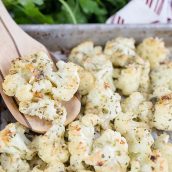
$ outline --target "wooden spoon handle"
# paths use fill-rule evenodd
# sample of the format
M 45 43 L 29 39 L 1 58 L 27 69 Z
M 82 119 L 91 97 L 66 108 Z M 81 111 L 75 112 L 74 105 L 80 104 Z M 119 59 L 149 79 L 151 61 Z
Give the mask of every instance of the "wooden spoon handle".
M 8 51 L 8 55 L 10 59 L 12 58 L 16 58 L 16 57 L 29 55 L 36 52 L 40 51 L 44 51 L 47 52 L 46 48 L 41 44 L 37 41 L 32 38 L 21 29 L 14 21 L 11 17 L 6 9 L 3 4 L 1 0 L 0 1 L 0 37 L 2 41 L 0 41 L 1 43 L 0 45 L 2 44 L 4 45 L 2 49 L 0 46 L 0 52 L 1 54 L 1 51 L 5 51 L 5 53 L 7 52 L 7 48 L 10 49 L 10 51 Z M 6 48 L 4 47 L 8 47 Z
M 11 32 L 15 32 L 17 27 L 18 30 L 19 28 L 13 20 L 6 9 L 1 0 L 0 1 L 0 17 L 3 22 L 6 26 L 6 29 L 7 27 L 10 31 Z
M 4 6 L 1 0 L 0 1 L 0 40 L 0 69 L 3 75 L 6 75 L 10 66 L 11 60 L 19 56 L 20 55 L 17 49 L 17 46 L 15 42 L 15 38 L 13 38 L 11 32 L 13 29 L 13 27 L 15 32 L 16 28 L 15 24 L 9 15 Z M 6 58 L 7 57 L 9 58 Z

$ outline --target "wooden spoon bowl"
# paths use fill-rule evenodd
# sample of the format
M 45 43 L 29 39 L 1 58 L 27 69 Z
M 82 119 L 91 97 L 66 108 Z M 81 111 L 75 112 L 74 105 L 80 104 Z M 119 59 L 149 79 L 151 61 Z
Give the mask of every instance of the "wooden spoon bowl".
M 11 61 L 19 57 L 27 56 L 36 52 L 42 51 L 48 54 L 49 57 L 51 58 L 46 47 L 39 42 L 35 40 L 28 35 L 14 22 L 10 16 L 2 3 L 2 1 L 0 1 L 0 39 L 1 37 L 0 44 L 0 92 L 2 97 L 4 101 L 11 113 L 18 122 L 34 131 L 39 133 L 43 133 L 47 131 L 50 127 L 51 126 L 51 122 L 44 120 L 40 119 L 40 118 L 27 115 L 23 115 L 23 114 L 19 112 L 18 106 L 14 98 L 8 96 L 4 94 L 2 87 L 2 83 L 4 78 L 8 73 L 11 63 Z M 75 96 L 69 101 L 64 103 L 65 108 L 66 106 L 67 114 L 67 118 L 65 124 L 66 125 L 73 121 L 76 118 L 80 111 L 81 105 L 80 100 L 79 102 L 79 97 Z

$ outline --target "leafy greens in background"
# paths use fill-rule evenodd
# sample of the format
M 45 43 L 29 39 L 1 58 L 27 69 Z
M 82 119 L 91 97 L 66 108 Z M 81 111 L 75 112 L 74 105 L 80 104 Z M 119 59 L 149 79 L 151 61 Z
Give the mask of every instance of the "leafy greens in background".
M 42 24 L 65 23 L 71 23 L 75 24 L 80 23 L 101 23 L 105 22 L 107 18 L 113 14 L 118 10 L 124 6 L 130 0 L 3 0 L 4 3 L 10 13 L 17 23 L 22 24 L 26 24 L 30 23 L 35 24 Z

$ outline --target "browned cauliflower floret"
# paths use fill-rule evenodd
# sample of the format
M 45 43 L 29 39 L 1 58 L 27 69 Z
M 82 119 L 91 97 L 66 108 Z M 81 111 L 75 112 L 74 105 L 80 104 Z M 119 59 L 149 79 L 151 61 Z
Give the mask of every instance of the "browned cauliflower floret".
M 97 82 L 93 88 L 89 93 L 87 97 L 85 110 L 85 114 L 97 115 L 100 119 L 99 124 L 104 128 L 108 128 L 109 126 L 110 121 L 115 119 L 120 112 L 121 112 L 120 101 L 121 98 L 120 95 L 111 90 L 105 83 Z
M 128 113 L 132 113 L 133 115 L 133 117 L 137 118 L 147 123 L 149 123 L 152 118 L 152 109 L 153 105 L 150 101 L 146 101 L 145 97 L 139 92 L 135 92 L 133 93 L 122 102 L 122 108 L 123 112 Z
M 108 55 L 114 66 L 124 66 L 129 63 L 132 58 L 136 55 L 135 50 L 135 43 L 134 39 L 130 38 L 125 38 L 119 37 L 115 39 L 107 42 L 105 46 L 104 52 L 107 56 Z
M 58 61 L 57 65 L 58 69 L 58 71 L 57 72 L 53 72 L 49 74 L 48 73 L 48 78 L 54 85 L 54 87 L 52 87 L 52 94 L 55 100 L 56 99 L 64 101 L 69 101 L 77 91 L 79 86 L 80 80 L 77 71 L 77 67 L 75 64 L 71 63 L 66 63 L 62 61 Z
M 18 59 L 14 60 L 10 69 L 10 74 L 6 76 L 4 81 L 2 85 L 3 85 L 3 89 L 5 93 L 9 96 L 14 96 L 17 98 L 19 106 L 19 111 L 25 114 L 38 117 L 42 119 L 51 120 L 51 121 L 58 118 L 61 118 L 62 115 L 66 118 L 64 115 L 65 109 L 61 105 L 59 101 L 69 101 L 74 95 L 78 89 L 80 80 L 77 71 L 78 69 L 76 65 L 72 63 L 66 63 L 62 61 L 58 61 L 57 66 L 59 71 L 55 72 L 53 69 L 53 63 L 46 53 L 42 52 L 37 53 L 27 57 L 23 57 L 22 59 Z
M 154 107 L 153 118 L 153 120 L 152 125 L 156 128 L 160 130 L 162 130 L 171 131 L 172 129 L 172 94 L 167 95 L 163 96 L 155 103 Z
M 118 72 L 119 73 L 114 77 L 116 78 L 115 83 L 116 88 L 120 89 L 124 95 L 129 95 L 134 92 L 139 91 L 146 93 L 149 91 L 149 76 L 150 66 L 148 62 L 143 60 L 139 57 L 135 57 L 132 62 L 124 67 L 125 68 L 118 69 L 118 71 L 115 68 L 114 72 Z
M 151 154 L 151 147 L 154 141 L 152 135 L 151 136 L 151 131 L 148 125 L 143 122 L 138 122 L 134 120 L 136 118 L 132 114 L 122 113 L 115 119 L 115 126 L 114 124 L 115 129 L 123 135 L 126 139 L 129 145 L 129 150 L 130 154 L 139 154 L 140 157 L 145 157 Z
M 115 83 L 115 86 L 121 90 L 124 95 L 128 95 L 134 92 L 138 91 L 140 82 L 141 74 L 141 70 L 142 70 L 140 66 L 133 64 L 130 65 L 125 68 L 121 70 L 121 73 L 119 77 Z
M 53 126 L 49 129 L 45 135 L 35 137 L 32 143 L 33 147 L 37 150 L 38 154 L 38 155 L 44 162 L 49 163 L 47 164 L 54 162 L 52 163 L 60 162 L 62 163 L 67 161 L 69 156 L 68 150 L 64 140 L 64 133 L 65 129 L 63 125 L 64 124 L 53 124 Z
M 70 55 L 69 60 L 81 66 L 87 71 L 91 73 L 96 80 L 101 80 L 103 81 L 113 89 L 115 89 L 114 86 L 112 78 L 113 69 L 111 61 L 110 61 L 106 55 L 102 52 L 101 47 L 93 47 L 93 43 L 91 42 L 84 42 L 73 49 Z M 91 77 L 90 75 L 89 77 Z
M 70 61 L 77 64 L 81 66 L 83 66 L 83 62 L 89 57 L 91 57 L 97 54 L 97 55 L 101 53 L 102 53 L 102 51 L 101 47 L 94 47 L 94 43 L 91 41 L 87 41 L 85 42 L 84 42 L 80 44 L 74 48 L 72 50 L 69 57 L 69 61 Z
M 93 51 L 94 47 L 94 45 L 92 41 L 86 41 L 88 42 L 84 42 L 80 44 L 74 48 L 72 50 L 69 57 L 69 61 L 70 61 L 77 64 L 82 66 L 83 61 L 87 58 L 88 55 L 87 54 L 91 53 Z
M 94 125 L 96 125 L 96 121 L 97 121 L 94 116 L 92 117 L 90 117 L 86 115 L 83 120 L 82 122 L 78 121 L 75 121 L 70 124 L 68 128 L 68 140 L 69 138 L 68 148 L 71 155 L 70 159 L 70 163 L 71 169 L 75 171 L 80 170 L 84 170 L 83 162 L 84 160 L 88 155 L 90 153 L 93 140 L 94 136 Z
M 42 52 L 38 52 L 29 56 L 23 57 L 20 59 L 15 59 L 12 63 L 9 73 L 12 74 L 19 73 L 28 81 L 26 82 L 32 83 L 36 81 L 41 79 L 45 79 L 47 74 L 52 71 L 53 66 L 53 62 L 52 61 L 48 56 L 46 53 Z
M 24 114 L 26 114 L 32 116 L 36 116 L 40 118 L 40 119 L 44 119 L 47 120 L 52 121 L 56 119 L 64 119 L 65 121 L 67 113 L 65 107 L 63 107 L 59 101 L 50 99 L 49 97 L 45 97 L 42 99 L 38 99 L 38 100 L 34 102 L 30 101 L 22 102 L 19 103 L 19 110 Z
M 22 74 L 16 73 L 15 74 L 9 75 L 6 76 L 4 82 L 2 84 L 3 90 L 5 93 L 6 94 L 9 96 L 15 96 L 17 89 L 25 84 L 26 84 L 26 80 L 20 75 Z
M 104 54 L 99 54 L 101 55 L 96 55 L 92 57 L 88 58 L 85 60 L 83 65 L 85 69 L 89 71 L 96 79 L 97 81 L 101 80 L 102 82 L 104 81 L 111 89 L 115 90 L 115 89 L 112 78 L 113 70 L 112 63 L 107 58 Z
M 97 138 L 93 143 L 92 150 L 89 156 L 85 159 L 85 163 L 94 166 L 95 172 L 119 172 L 126 171 L 126 169 L 129 163 L 128 150 L 128 145 L 124 137 L 121 136 L 121 134 L 112 130 L 108 129 L 103 132 L 100 137 Z
M 162 64 L 157 67 L 153 69 L 150 75 L 151 76 L 152 88 L 153 93 L 152 97 L 160 97 L 170 93 L 172 93 L 172 62 L 167 62 L 163 64 Z
M 137 49 L 137 53 L 143 58 L 147 60 L 149 60 L 151 67 L 151 68 L 155 68 L 155 67 L 159 66 L 159 64 L 165 60 L 166 60 L 168 52 L 168 51 L 165 46 L 163 41 L 162 40 L 158 38 L 153 38 L 152 37 L 144 39 L 142 43 L 138 45 Z
M 168 164 L 167 161 L 158 150 L 153 150 L 149 156 L 144 158 L 141 158 L 137 155 L 133 156 L 130 162 L 130 168 L 129 172 L 169 172 L 168 168 Z
M 18 155 L 18 157 L 29 160 L 30 159 L 33 157 L 35 150 L 31 147 L 31 143 L 29 139 L 28 140 L 24 133 L 26 132 L 26 128 L 21 125 L 18 123 L 12 123 L 8 125 L 7 124 L 6 128 L 1 131 L 0 132 L 0 153 L 5 153 L 11 155 Z

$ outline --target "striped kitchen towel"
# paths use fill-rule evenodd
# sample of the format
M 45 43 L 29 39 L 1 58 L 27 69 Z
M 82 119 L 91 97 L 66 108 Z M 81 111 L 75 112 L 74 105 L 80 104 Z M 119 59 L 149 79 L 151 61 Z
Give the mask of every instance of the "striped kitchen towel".
M 155 23 L 172 23 L 172 0 L 131 0 L 128 4 L 114 15 L 109 18 L 106 23 L 109 24 L 136 24 Z

